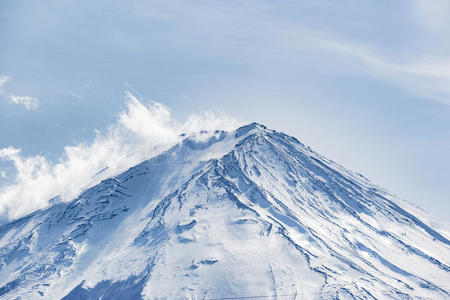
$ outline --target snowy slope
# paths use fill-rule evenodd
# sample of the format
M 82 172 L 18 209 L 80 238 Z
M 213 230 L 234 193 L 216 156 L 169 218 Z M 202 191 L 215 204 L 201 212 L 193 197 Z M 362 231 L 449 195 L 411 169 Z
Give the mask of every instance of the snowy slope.
M 168 151 L 91 188 L 69 203 L 61 203 L 0 227 L 0 297 L 6 299 L 150 299 L 160 298 L 181 299 L 211 299 L 237 297 L 272 296 L 287 299 L 410 299 L 450 299 L 450 245 L 448 224 L 395 197 L 358 174 L 353 173 L 319 155 L 293 138 L 256 124 L 250 124 L 230 133 L 219 131 L 187 138 Z

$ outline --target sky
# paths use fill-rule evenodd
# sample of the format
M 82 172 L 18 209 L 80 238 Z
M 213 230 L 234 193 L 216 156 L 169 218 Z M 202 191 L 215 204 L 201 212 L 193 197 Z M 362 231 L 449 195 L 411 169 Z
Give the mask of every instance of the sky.
M 323 0 L 286 1 L 262 0 L 219 1 L 215 0 L 116 1 L 54 0 L 2 0 L 0 6 L 0 222 L 4 222 L 59 201 L 69 200 L 86 187 L 107 176 L 111 176 L 178 141 L 179 133 L 207 129 L 230 129 L 254 121 L 296 137 L 319 153 L 364 176 L 402 198 L 450 222 L 450 3 L 446 0 L 388 0 L 384 1 L 348 0 L 337 1 Z

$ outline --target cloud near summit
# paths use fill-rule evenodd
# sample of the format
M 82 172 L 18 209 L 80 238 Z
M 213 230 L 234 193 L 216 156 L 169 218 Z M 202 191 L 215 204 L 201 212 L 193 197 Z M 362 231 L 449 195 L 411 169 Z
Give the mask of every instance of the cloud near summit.
M 191 133 L 201 130 L 214 130 L 218 129 L 233 130 L 241 124 L 237 121 L 218 113 L 206 112 L 202 114 L 191 115 L 184 123 L 173 119 L 169 109 L 160 103 L 152 102 L 144 105 L 143 100 L 126 91 L 125 98 L 125 109 L 119 114 L 115 123 L 110 126 L 106 132 L 97 131 L 95 139 L 91 142 L 86 142 L 75 145 L 67 145 L 57 161 L 52 161 L 41 155 L 26 157 L 21 154 L 21 150 L 11 146 L 0 150 L 0 160 L 9 161 L 14 167 L 14 175 L 7 174 L 10 184 L 0 185 L 0 219 L 9 220 L 23 216 L 35 210 L 47 207 L 50 199 L 60 196 L 58 201 L 68 201 L 74 198 L 83 190 L 106 178 L 113 176 L 166 149 L 181 140 L 180 133 Z

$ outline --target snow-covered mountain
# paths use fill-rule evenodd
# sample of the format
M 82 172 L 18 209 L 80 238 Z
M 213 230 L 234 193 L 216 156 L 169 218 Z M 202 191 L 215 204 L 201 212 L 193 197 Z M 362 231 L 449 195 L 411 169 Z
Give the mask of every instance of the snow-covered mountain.
M 159 298 L 182 299 L 218 299 L 242 297 L 270 297 L 286 299 L 450 299 L 450 226 L 371 183 L 361 175 L 353 173 L 316 153 L 295 139 L 257 124 L 250 124 L 232 132 L 217 131 L 213 134 L 202 133 L 186 139 L 169 150 L 89 189 L 71 202 L 58 204 L 0 227 L 0 299 L 152 299 Z

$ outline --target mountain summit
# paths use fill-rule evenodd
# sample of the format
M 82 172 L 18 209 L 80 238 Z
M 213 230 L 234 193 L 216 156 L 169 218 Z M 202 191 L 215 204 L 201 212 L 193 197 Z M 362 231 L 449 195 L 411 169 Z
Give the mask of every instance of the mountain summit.
M 296 299 L 450 299 L 450 256 L 449 225 L 430 216 L 414 206 L 397 198 L 364 178 L 319 155 L 294 138 L 254 123 L 231 132 L 217 131 L 188 137 L 171 149 L 87 190 L 71 202 L 56 204 L 0 227 L 0 298 L 5 299 L 151 299 L 159 298 L 182 299 L 235 299 L 253 297 Z

